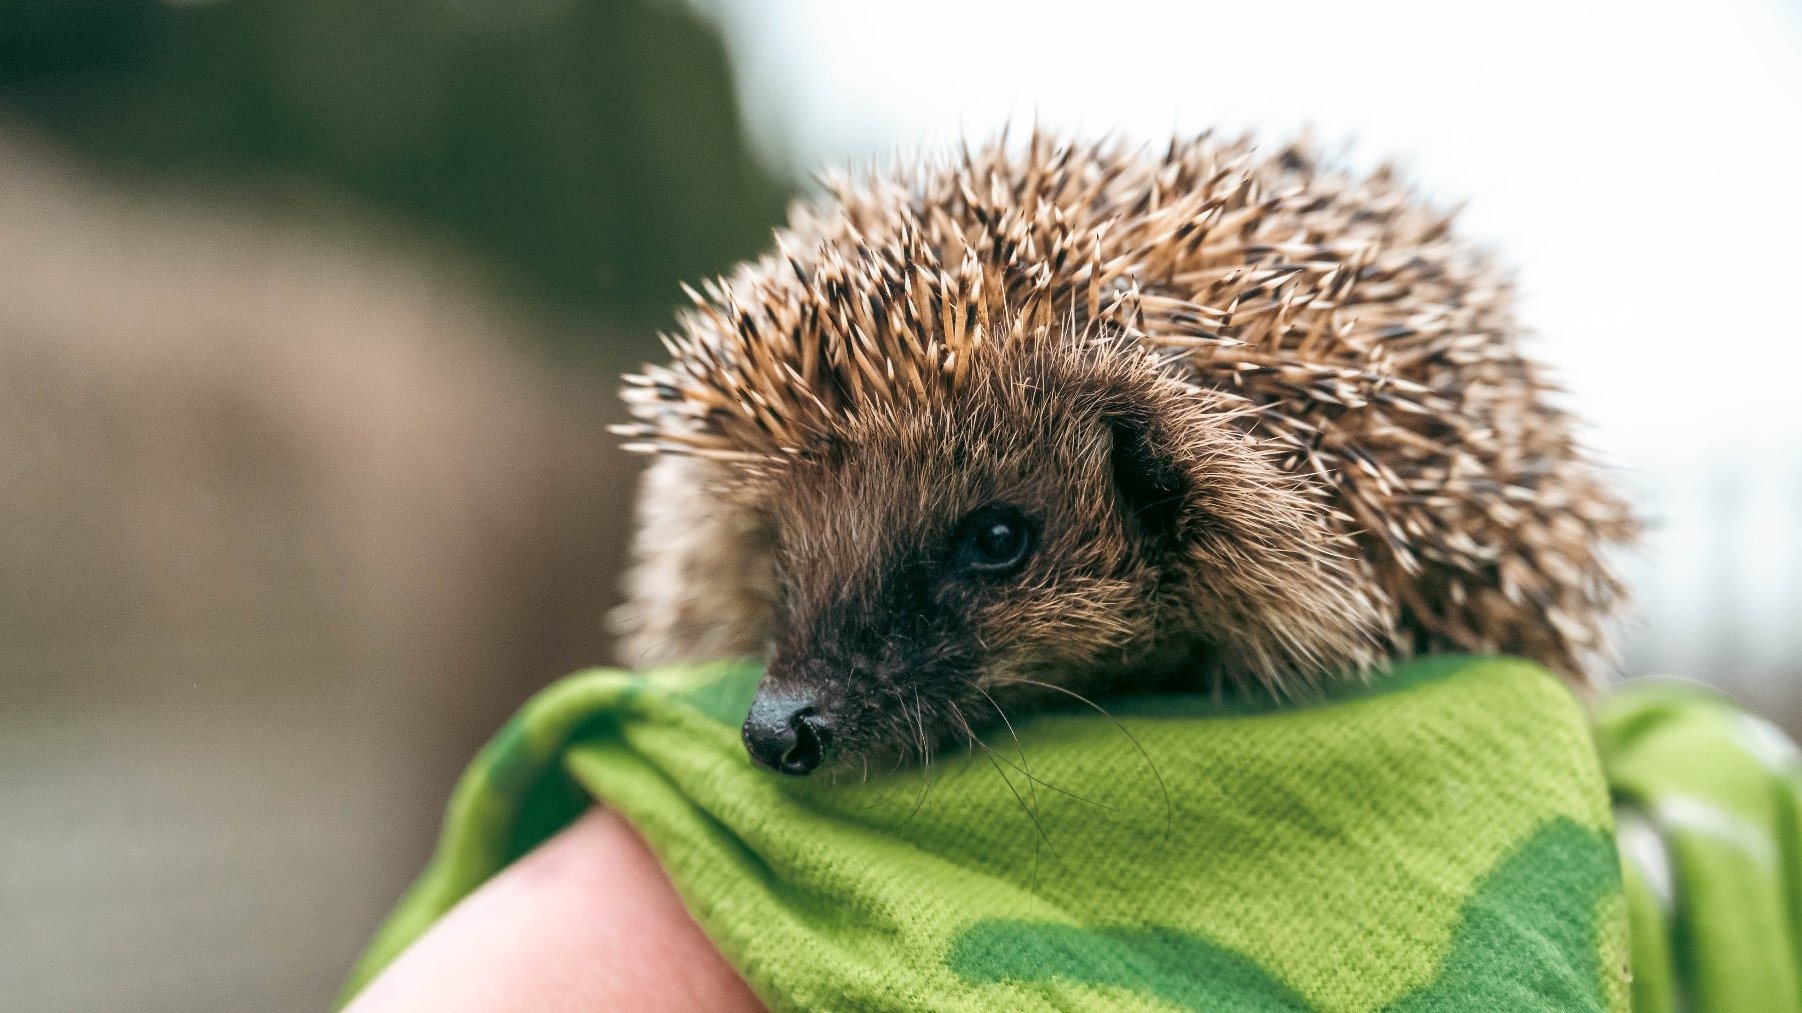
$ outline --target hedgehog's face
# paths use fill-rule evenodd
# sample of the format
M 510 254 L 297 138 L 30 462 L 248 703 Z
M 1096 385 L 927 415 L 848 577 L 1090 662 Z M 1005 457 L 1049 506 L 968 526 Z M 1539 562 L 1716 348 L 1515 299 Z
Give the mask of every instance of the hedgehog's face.
M 996 722 L 1002 705 L 1120 679 L 1173 649 L 1153 632 L 1191 633 L 1169 606 L 1187 584 L 1195 526 L 1193 476 L 1158 446 L 1166 438 L 1148 386 L 1042 361 L 1025 376 L 1005 377 L 934 410 L 860 422 L 832 455 L 797 468 L 763 496 L 777 538 L 780 590 L 773 659 L 744 729 L 747 746 L 759 763 L 790 773 L 809 773 L 831 756 L 870 759 L 922 753 Z M 1208 427 L 1230 447 L 1241 441 L 1219 421 L 1194 416 L 1184 428 Z M 1194 647 L 1193 637 L 1178 637 L 1179 656 Z

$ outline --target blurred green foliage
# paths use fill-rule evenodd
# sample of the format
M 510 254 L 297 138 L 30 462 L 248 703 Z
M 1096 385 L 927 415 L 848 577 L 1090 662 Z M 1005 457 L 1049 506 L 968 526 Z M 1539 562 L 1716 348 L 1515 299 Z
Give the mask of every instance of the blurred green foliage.
M 145 0 L 0 0 L 0 111 L 18 116 L 115 172 L 325 192 L 433 235 L 447 235 L 486 258 L 516 292 L 553 313 L 578 320 L 602 317 L 638 329 L 661 325 L 680 298 L 676 281 L 715 272 L 764 246 L 790 191 L 754 160 L 743 135 L 723 46 L 715 31 L 674 0 L 230 0 L 179 3 Z

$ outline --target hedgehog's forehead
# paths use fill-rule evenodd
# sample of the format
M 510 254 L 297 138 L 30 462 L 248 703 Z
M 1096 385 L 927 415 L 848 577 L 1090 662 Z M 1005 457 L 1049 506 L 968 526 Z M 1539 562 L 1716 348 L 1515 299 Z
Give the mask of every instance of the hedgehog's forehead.
M 1106 388 L 1121 379 L 1069 349 L 1043 349 L 1026 355 L 988 357 L 956 388 L 936 391 L 931 398 L 860 407 L 812 430 L 814 439 L 796 453 L 773 461 L 761 486 L 777 498 L 854 495 L 883 499 L 886 489 L 914 490 L 913 499 L 929 503 L 946 497 L 1000 495 L 1009 486 L 1069 473 L 1107 446 L 1107 428 L 1101 424 Z
M 998 499 L 1047 497 L 1087 474 L 1104 437 L 1080 412 L 1047 404 L 1000 404 L 991 399 L 860 420 L 815 453 L 790 464 L 764 484 L 764 493 L 778 517 L 818 528 L 846 526 L 863 531 L 873 524 L 889 530 L 930 535 L 935 528 L 954 523 L 963 513 Z

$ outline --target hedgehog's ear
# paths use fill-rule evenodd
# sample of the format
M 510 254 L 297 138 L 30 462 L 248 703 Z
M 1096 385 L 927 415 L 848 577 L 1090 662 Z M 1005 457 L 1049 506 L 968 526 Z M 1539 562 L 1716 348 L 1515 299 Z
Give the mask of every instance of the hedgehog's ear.
M 1178 539 L 1193 496 L 1192 478 L 1179 462 L 1174 436 L 1150 405 L 1118 406 L 1103 415 L 1112 440 L 1110 463 L 1112 478 L 1127 518 L 1146 536 L 1160 543 Z

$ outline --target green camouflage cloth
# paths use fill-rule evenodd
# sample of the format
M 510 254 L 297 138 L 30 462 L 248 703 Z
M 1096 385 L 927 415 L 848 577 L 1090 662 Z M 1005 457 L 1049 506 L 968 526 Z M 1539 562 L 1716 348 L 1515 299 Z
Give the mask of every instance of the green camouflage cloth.
M 1377 687 L 1306 707 L 1178 696 L 1111 701 L 1112 714 L 1039 714 L 923 771 L 796 781 L 750 768 L 736 733 L 760 674 L 749 665 L 711 665 L 644 676 L 588 671 L 543 691 L 491 743 L 457 788 L 437 854 L 352 974 L 347 998 L 468 892 L 602 798 L 642 830 L 704 929 L 772 1009 L 1629 1009 L 1702 1013 L 1802 1009 L 1802 759 L 1781 733 L 1708 691 L 1682 685 L 1630 685 L 1604 700 L 1594 727 L 1561 684 L 1529 664 L 1496 658 L 1435 658 L 1405 665 Z M 1609 788 L 1619 809 L 1625 886 L 1610 829 Z
M 438 853 L 370 947 L 346 989 L 349 997 L 459 899 L 600 799 L 624 814 L 649 841 L 699 923 L 771 1008 L 889 1010 L 1624 1010 L 1649 996 L 1675 996 L 1668 977 L 1629 985 L 1627 911 L 1667 912 L 1660 933 L 1673 929 L 1669 879 L 1623 891 L 1607 791 L 1584 710 L 1555 679 L 1523 661 L 1437 657 L 1403 665 L 1379 686 L 1306 707 L 1177 695 L 1108 701 L 1114 719 L 1091 712 L 1042 713 L 987 734 L 987 746 L 940 757 L 929 769 L 793 780 L 752 768 L 737 731 L 760 673 L 748 664 L 717 664 L 640 676 L 599 670 L 568 678 L 531 700 L 482 753 L 453 796 Z M 1618 759 L 1656 785 L 1663 760 L 1650 740 Z M 1634 943 L 1633 956 L 1688 970 L 1681 948 Z M 1797 899 L 1791 892 L 1767 908 L 1787 927 Z M 1634 745 L 1636 727 L 1611 731 L 1609 741 Z M 1669 796 L 1647 788 L 1649 820 Z M 1690 873 L 1679 837 L 1677 872 Z

